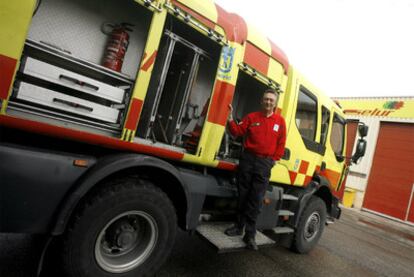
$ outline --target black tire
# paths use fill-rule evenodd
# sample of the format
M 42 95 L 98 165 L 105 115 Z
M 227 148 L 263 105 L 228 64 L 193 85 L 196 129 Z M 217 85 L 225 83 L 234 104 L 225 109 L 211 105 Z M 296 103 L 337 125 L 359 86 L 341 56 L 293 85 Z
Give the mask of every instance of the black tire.
M 167 195 L 160 189 L 149 182 L 130 179 L 113 181 L 107 184 L 103 188 L 83 202 L 74 217 L 64 237 L 63 252 L 63 263 L 64 269 L 68 276 L 75 277 L 109 277 L 152 276 L 163 264 L 171 252 L 175 238 L 177 226 L 177 220 L 175 210 Z
M 324 202 L 320 197 L 312 196 L 308 202 L 300 217 L 298 227 L 294 235 L 292 244 L 291 249 L 296 252 L 301 254 L 309 252 L 318 242 L 323 232 L 325 225 L 327 211 L 326 210 L 326 206 Z

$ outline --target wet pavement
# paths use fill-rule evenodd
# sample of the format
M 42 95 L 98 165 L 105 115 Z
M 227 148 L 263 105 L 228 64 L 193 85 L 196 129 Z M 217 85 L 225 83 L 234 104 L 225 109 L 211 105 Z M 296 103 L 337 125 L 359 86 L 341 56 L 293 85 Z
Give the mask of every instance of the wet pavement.
M 250 251 L 222 254 L 218 255 L 211 247 L 197 236 L 192 236 L 183 232 L 179 232 L 174 249 L 169 259 L 156 276 L 162 277 L 179 276 L 299 276 L 384 276 L 414 277 L 414 227 L 393 222 L 370 214 L 357 212 L 350 209 L 344 209 L 342 218 L 334 224 L 327 227 L 320 242 L 313 251 L 306 255 L 295 254 L 282 247 L 274 247 L 262 249 L 257 252 Z M 28 277 L 35 276 L 36 262 L 38 257 L 41 239 L 36 237 L 20 235 L 1 234 L 0 239 L 0 276 L 15 277 L 15 276 Z M 59 276 L 55 274 L 43 274 L 44 277 Z

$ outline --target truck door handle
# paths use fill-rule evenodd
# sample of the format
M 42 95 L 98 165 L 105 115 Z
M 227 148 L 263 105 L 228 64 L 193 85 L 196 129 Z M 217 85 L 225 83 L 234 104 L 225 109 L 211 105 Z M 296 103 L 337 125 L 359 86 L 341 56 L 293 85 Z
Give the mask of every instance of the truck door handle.
M 85 88 L 90 89 L 96 91 L 100 90 L 98 89 L 100 88 L 94 85 L 83 81 L 78 80 L 78 79 L 61 74 L 60 76 L 59 74 L 59 79 L 62 80 L 68 81 L 75 84 Z
M 93 112 L 93 108 L 91 107 L 86 106 L 81 104 L 69 101 L 57 98 L 53 98 L 53 102 L 63 104 L 67 106 L 69 106 L 73 108 L 81 109 L 85 110 L 89 112 Z
M 285 148 L 284 151 L 284 155 L 283 153 L 282 159 L 286 160 L 290 160 L 291 153 L 289 148 Z

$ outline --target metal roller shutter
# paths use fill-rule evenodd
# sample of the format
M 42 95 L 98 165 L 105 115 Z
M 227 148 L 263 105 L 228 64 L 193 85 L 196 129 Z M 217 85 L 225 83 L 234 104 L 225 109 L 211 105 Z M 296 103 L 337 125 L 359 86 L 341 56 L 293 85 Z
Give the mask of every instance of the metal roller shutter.
M 381 125 L 376 148 L 363 205 L 364 209 L 371 210 L 404 221 L 414 223 L 414 202 L 413 198 L 414 176 L 414 124 L 394 123 L 382 122 Z

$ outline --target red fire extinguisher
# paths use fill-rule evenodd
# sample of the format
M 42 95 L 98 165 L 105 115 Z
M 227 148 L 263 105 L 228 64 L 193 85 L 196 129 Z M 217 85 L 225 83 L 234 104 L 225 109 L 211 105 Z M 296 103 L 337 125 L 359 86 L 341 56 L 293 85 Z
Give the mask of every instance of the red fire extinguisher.
M 133 24 L 127 23 L 114 24 L 108 23 L 104 23 L 102 26 L 102 32 L 109 36 L 108 41 L 106 45 L 102 63 L 103 66 L 121 73 L 121 70 L 126 52 L 129 44 L 129 39 L 130 37 L 128 32 L 134 31 L 130 27 L 134 26 Z

